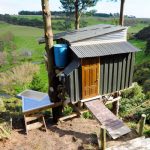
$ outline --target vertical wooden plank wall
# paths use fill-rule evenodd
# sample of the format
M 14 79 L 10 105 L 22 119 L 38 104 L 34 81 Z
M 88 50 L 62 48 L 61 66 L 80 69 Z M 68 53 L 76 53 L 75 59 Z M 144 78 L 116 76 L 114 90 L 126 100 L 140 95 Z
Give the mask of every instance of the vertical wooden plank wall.
M 134 53 L 130 53 L 128 54 L 123 54 L 108 56 L 101 57 L 101 69 L 100 78 L 101 76 L 100 85 L 100 94 L 105 94 L 117 91 L 123 89 L 127 88 L 132 85 L 132 80 L 134 67 L 134 63 L 135 59 L 134 55 L 135 55 Z
M 123 54 L 108 56 L 100 57 L 100 86 L 99 90 L 100 94 L 101 95 L 114 92 L 120 90 L 127 88 L 132 85 L 132 80 L 134 68 L 135 55 L 134 53 L 131 53 L 127 54 Z M 81 98 L 82 94 L 82 82 L 81 67 L 78 67 L 80 68 L 74 70 L 66 79 L 66 85 L 67 91 L 70 97 L 72 103 L 78 102 Z
M 78 102 L 81 98 L 82 91 L 81 90 L 81 86 L 80 75 L 81 77 L 80 72 L 80 68 L 76 69 L 72 72 L 70 74 L 67 78 L 66 76 L 66 90 L 68 94 L 70 97 L 71 102 L 73 103 Z

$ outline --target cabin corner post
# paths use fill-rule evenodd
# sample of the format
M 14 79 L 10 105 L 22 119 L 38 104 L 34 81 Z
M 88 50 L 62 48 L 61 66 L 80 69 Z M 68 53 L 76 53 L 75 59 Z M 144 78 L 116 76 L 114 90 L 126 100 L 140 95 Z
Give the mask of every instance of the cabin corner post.
M 53 49 L 53 36 L 52 27 L 51 18 L 51 14 L 49 6 L 49 0 L 41 0 L 42 10 L 43 19 L 44 25 L 44 31 L 45 43 L 45 47 L 47 59 L 47 64 L 48 80 L 48 93 L 51 98 L 51 99 L 53 102 L 57 102 L 58 100 L 57 101 L 57 96 L 56 92 L 57 94 L 56 88 L 57 90 L 57 86 L 58 85 L 54 84 L 54 79 L 56 75 L 55 74 L 54 66 Z M 61 114 L 61 110 L 63 110 L 59 108 L 62 106 L 58 107 L 52 109 L 53 117 L 54 122 L 57 122 L 58 120 L 58 118 Z M 55 89 L 53 90 L 50 89 Z

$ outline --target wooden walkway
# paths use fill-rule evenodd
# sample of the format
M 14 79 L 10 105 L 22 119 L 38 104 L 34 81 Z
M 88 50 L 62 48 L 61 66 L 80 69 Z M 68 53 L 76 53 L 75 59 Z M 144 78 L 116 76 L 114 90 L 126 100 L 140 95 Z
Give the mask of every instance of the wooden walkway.
M 123 142 L 123 144 L 108 148 L 106 150 L 150 150 L 150 138 L 140 137 L 126 142 Z M 119 146 L 119 149 L 118 148 Z
M 94 117 L 96 118 L 100 125 L 103 125 L 106 129 L 109 135 L 114 139 L 115 139 L 130 132 L 131 130 L 124 124 L 122 120 L 118 119 L 99 99 L 95 99 L 97 100 L 90 100 L 92 101 L 85 102 L 86 107 L 90 110 Z

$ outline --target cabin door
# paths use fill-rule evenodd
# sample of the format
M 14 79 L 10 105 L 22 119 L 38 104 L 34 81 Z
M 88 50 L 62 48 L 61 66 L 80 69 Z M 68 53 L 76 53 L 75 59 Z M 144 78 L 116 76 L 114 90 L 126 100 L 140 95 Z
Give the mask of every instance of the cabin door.
M 82 99 L 89 98 L 99 95 L 99 87 L 100 69 L 99 58 L 85 58 L 87 59 L 82 59 Z

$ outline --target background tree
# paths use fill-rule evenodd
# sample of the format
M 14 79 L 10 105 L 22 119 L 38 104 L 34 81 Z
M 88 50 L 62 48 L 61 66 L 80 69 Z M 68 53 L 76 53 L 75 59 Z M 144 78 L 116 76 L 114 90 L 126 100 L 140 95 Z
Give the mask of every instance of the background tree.
M 119 21 L 119 25 L 123 26 L 124 24 L 124 8 L 125 0 L 120 0 L 120 10 Z M 119 1 L 117 0 L 111 0 L 109 1 L 115 2 Z
M 61 3 L 63 8 L 66 13 L 67 16 L 69 16 L 75 13 L 75 19 L 76 17 L 75 22 L 75 29 L 79 29 L 80 20 L 81 14 L 82 16 L 83 11 L 87 10 L 87 8 L 95 6 L 98 1 L 99 0 L 60 0 Z

